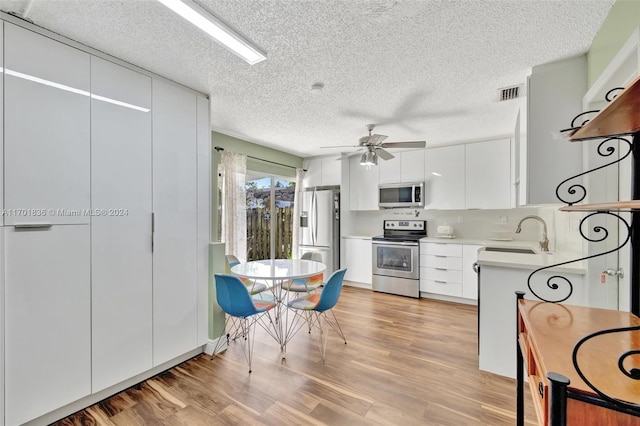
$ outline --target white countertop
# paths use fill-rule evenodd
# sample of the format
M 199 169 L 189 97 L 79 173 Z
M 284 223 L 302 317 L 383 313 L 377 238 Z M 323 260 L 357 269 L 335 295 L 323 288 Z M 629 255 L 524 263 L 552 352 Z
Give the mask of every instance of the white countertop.
M 539 249 L 534 248 L 538 254 L 529 254 L 489 251 L 479 250 L 478 255 L 477 264 L 481 266 L 483 265 L 531 270 L 571 261 L 582 256 L 578 254 L 550 253 L 540 252 Z M 578 261 L 547 269 L 550 271 L 565 273 L 582 274 L 586 274 L 586 267 L 582 261 Z
M 421 242 L 430 243 L 463 244 L 470 244 L 491 247 L 532 248 L 537 254 L 527 254 L 479 250 L 477 261 L 478 265 L 485 265 L 510 268 L 533 270 L 543 267 L 571 261 L 578 258 L 583 257 L 578 253 L 546 253 L 540 251 L 537 241 L 503 240 L 427 237 L 420 240 Z M 579 274 L 586 274 L 586 265 L 582 262 L 573 262 L 565 265 L 549 268 L 549 271 Z

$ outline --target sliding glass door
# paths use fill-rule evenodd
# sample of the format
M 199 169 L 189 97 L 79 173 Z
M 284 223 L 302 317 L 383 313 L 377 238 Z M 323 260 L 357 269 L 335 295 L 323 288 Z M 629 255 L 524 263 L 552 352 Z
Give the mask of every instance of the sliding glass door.
M 247 202 L 247 261 L 274 258 L 291 258 L 292 251 L 293 211 L 293 205 L 295 189 L 295 182 L 289 178 L 285 178 L 248 171 L 246 184 Z

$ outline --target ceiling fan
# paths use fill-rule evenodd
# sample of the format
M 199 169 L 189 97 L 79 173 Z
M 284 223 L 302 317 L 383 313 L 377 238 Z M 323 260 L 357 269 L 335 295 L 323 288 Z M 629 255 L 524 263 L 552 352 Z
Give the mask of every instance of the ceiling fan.
M 366 166 L 378 165 L 378 157 L 387 160 L 393 159 L 395 156 L 383 148 L 425 148 L 427 142 L 421 141 L 387 142 L 382 142 L 389 136 L 377 134 L 371 134 L 376 124 L 368 124 L 366 127 L 369 134 L 359 139 L 359 145 L 323 147 L 321 148 L 329 148 L 352 147 L 358 148 L 357 151 L 346 156 L 359 155 L 361 151 L 365 150 L 361 157 L 360 164 Z

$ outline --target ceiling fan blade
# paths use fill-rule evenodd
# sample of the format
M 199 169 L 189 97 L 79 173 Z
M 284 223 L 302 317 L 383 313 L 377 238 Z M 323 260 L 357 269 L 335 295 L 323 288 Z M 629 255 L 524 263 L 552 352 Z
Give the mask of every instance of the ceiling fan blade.
M 368 144 L 377 145 L 379 144 L 389 136 L 384 135 L 374 134 L 369 137 Z
M 386 148 L 425 148 L 427 142 L 423 141 L 405 141 L 403 142 L 389 142 L 383 143 L 379 146 Z
M 393 155 L 389 152 L 381 148 L 377 148 L 376 147 L 375 152 L 381 159 L 385 160 L 389 160 L 394 158 L 394 155 Z
M 358 148 L 361 146 L 357 145 L 343 145 L 339 146 L 322 146 L 320 147 L 321 149 L 326 148 L 326 149 L 339 148 Z

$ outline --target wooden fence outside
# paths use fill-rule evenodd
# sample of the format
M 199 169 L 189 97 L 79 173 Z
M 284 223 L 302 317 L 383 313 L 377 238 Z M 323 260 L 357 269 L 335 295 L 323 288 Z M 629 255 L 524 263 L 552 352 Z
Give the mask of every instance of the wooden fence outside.
M 255 208 L 247 208 L 247 260 L 258 260 L 270 258 L 271 219 L 267 209 Z M 291 258 L 292 246 L 293 214 L 293 207 L 276 208 L 276 237 L 275 258 Z

